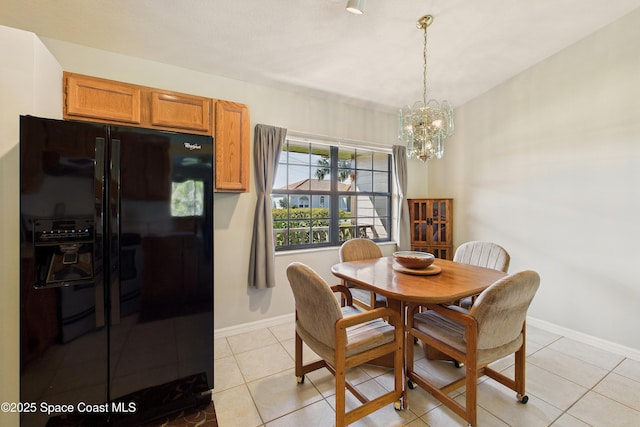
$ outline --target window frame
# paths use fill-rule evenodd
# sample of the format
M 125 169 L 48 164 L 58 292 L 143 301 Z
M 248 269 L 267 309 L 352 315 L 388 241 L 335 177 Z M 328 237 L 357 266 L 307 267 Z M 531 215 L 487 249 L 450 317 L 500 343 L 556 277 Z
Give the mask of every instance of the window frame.
M 345 240 L 340 241 L 340 198 L 345 196 L 357 201 L 357 197 L 370 197 L 373 204 L 376 198 L 382 198 L 386 200 L 384 207 L 385 215 L 381 217 L 377 215 L 370 218 L 381 218 L 387 236 L 369 237 L 375 242 L 388 242 L 393 240 L 394 225 L 393 214 L 393 201 L 396 195 L 393 171 L 393 155 L 391 150 L 378 147 L 336 144 L 332 141 L 300 139 L 288 136 L 283 145 L 282 155 L 288 155 L 290 145 L 306 144 L 309 149 L 309 163 L 297 165 L 280 160 L 277 168 L 284 166 L 288 168 L 292 166 L 307 167 L 309 171 L 308 179 L 315 179 L 313 172 L 318 165 L 313 164 L 312 159 L 314 148 L 325 146 L 329 152 L 329 169 L 330 190 L 314 190 L 310 187 L 305 189 L 288 189 L 287 186 L 292 184 L 288 175 L 291 170 L 286 170 L 287 176 L 286 184 L 279 188 L 273 187 L 271 194 L 272 200 L 283 197 L 287 198 L 286 209 L 291 209 L 291 197 L 298 197 L 309 196 L 311 200 L 309 205 L 310 215 L 313 211 L 313 199 L 324 200 L 326 205 L 328 200 L 329 219 L 328 241 L 278 245 L 275 237 L 279 229 L 274 227 L 274 240 L 276 252 L 332 247 L 338 247 L 350 238 L 361 237 L 354 235 Z M 347 191 L 339 189 L 340 177 L 340 170 L 345 170 L 344 165 L 339 163 L 341 150 L 353 150 L 356 162 L 348 167 L 355 172 L 364 171 L 372 175 L 371 187 L 369 191 L 363 191 L 357 187 Z M 371 152 L 372 164 L 364 168 L 357 164 L 358 152 Z M 374 182 L 374 177 L 379 173 L 387 174 L 384 182 L 387 191 L 379 191 Z M 376 168 L 375 155 L 384 154 L 386 158 L 384 169 Z M 313 218 L 310 218 L 308 227 L 309 239 L 313 239 Z M 358 230 L 357 218 L 361 218 L 357 214 L 349 219 L 357 219 L 354 228 L 357 234 Z M 286 220 L 289 224 L 293 217 L 288 214 Z M 279 174 L 276 168 L 276 177 Z

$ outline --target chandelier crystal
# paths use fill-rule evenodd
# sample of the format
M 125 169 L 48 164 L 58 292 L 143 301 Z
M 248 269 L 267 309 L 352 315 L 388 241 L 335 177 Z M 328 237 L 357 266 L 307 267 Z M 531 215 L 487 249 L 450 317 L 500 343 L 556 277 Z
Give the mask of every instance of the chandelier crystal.
M 445 139 L 453 134 L 454 129 L 453 116 L 453 109 L 448 101 L 439 102 L 433 99 L 427 101 L 427 28 L 433 21 L 433 16 L 425 15 L 417 21 L 417 28 L 424 30 L 424 42 L 423 57 L 424 61 L 423 72 L 423 100 L 414 103 L 412 107 L 407 105 L 399 110 L 399 122 L 400 128 L 398 138 L 404 142 L 407 148 L 407 156 L 411 159 L 419 159 L 425 162 L 431 159 L 442 159 Z

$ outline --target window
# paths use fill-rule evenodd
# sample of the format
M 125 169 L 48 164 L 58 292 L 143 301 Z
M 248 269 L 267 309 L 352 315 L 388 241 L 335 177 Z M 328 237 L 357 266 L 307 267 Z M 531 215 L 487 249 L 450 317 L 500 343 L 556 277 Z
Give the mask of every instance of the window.
M 171 207 L 171 215 L 174 217 L 203 216 L 204 200 L 204 183 L 200 180 L 187 180 L 182 182 L 172 182 Z
M 276 250 L 296 249 L 323 246 L 337 246 L 354 237 L 366 237 L 378 241 L 389 241 L 391 234 L 391 153 L 355 147 L 333 146 L 319 142 L 300 141 L 289 137 L 284 144 L 276 174 L 276 179 L 272 194 L 272 212 Z

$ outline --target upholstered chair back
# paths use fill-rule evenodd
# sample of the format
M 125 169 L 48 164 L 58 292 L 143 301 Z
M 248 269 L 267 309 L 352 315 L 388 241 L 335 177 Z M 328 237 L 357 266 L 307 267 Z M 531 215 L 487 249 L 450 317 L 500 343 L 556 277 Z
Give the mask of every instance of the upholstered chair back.
M 507 251 L 500 246 L 492 242 L 474 241 L 470 241 L 459 246 L 454 254 L 453 261 L 489 268 L 505 272 L 509 270 L 510 257 Z
M 337 321 L 343 317 L 340 305 L 326 281 L 308 266 L 298 262 L 294 262 L 287 267 L 287 275 L 295 300 L 297 318 L 296 323 L 296 328 L 302 328 L 305 335 L 310 335 L 327 347 L 335 350 L 335 326 Z
M 339 252 L 340 262 L 345 262 L 368 259 L 383 257 L 381 250 L 377 244 L 371 240 L 364 238 L 355 238 L 347 241 L 341 246 Z
M 478 349 L 494 349 L 510 343 L 519 338 L 525 321 L 528 308 L 539 286 L 540 278 L 536 271 L 527 270 L 508 276 L 497 281 L 479 295 L 468 313 L 476 319 L 478 326 Z

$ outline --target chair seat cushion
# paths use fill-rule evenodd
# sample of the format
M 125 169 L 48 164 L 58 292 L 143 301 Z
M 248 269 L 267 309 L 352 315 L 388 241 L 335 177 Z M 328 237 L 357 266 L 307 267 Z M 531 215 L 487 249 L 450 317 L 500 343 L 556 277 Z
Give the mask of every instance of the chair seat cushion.
M 347 344 L 346 353 L 347 357 L 360 353 L 390 342 L 393 342 L 395 338 L 394 331 L 394 327 L 388 324 L 387 322 L 380 319 L 370 321 L 356 325 L 347 328 Z
M 468 297 L 461 299 L 459 302 L 459 306 L 465 309 L 470 309 L 473 304 L 473 297 Z
M 349 289 L 352 295 L 353 299 L 368 305 L 370 304 L 370 297 L 371 291 L 360 288 L 352 287 Z M 379 294 L 375 294 L 375 308 L 382 307 L 386 307 L 386 298 Z
M 431 310 L 414 315 L 414 328 L 431 337 L 439 341 L 443 342 L 459 351 L 466 354 L 465 329 L 464 325 L 447 318 Z M 478 349 L 477 359 L 479 365 L 485 365 L 510 354 L 520 348 L 523 342 L 522 333 L 516 339 L 499 347 L 487 349 Z M 465 310 L 455 306 L 449 307 L 455 310 L 464 312 Z
M 347 306 L 341 307 L 341 309 L 343 317 L 346 317 L 358 314 L 365 312 L 362 308 L 352 305 L 351 306 Z
M 356 325 L 347 328 L 347 337 L 346 356 L 349 357 L 366 351 L 381 345 L 394 341 L 395 337 L 394 332 L 394 327 L 380 319 L 370 321 Z M 297 323 L 296 328 L 299 335 L 308 346 L 317 354 L 331 364 L 335 364 L 335 349 L 327 346 L 317 340 Z M 363 310 L 354 306 L 342 307 L 343 316 L 347 317 L 363 312 Z

